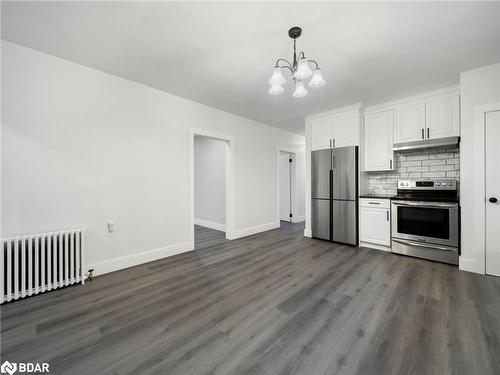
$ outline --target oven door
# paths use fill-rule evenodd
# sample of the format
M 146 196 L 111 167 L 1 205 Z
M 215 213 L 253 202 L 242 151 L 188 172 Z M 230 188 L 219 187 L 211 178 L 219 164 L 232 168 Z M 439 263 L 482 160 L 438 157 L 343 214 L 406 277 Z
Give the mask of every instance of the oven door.
M 392 237 L 397 238 L 455 247 L 459 247 L 459 212 L 457 203 L 422 202 L 420 201 L 392 201 Z

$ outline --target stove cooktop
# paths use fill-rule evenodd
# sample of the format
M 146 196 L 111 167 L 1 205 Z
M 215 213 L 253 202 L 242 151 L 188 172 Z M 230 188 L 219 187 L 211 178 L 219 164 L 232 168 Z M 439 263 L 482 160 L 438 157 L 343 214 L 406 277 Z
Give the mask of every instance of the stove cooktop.
M 390 199 L 395 200 L 417 201 L 430 202 L 444 202 L 456 203 L 460 202 L 458 196 L 425 196 L 411 195 L 399 194 L 393 197 Z
M 459 198 L 456 180 L 430 180 L 414 181 L 400 180 L 398 183 L 397 195 L 390 199 L 397 200 L 420 201 L 427 202 L 446 202 L 459 203 Z

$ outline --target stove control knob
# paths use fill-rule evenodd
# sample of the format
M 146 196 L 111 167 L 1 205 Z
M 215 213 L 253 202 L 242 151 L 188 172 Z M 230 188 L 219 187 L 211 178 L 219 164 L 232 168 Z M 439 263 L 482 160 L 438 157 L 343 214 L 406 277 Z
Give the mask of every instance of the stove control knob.
M 442 184 L 440 182 L 436 182 L 436 186 L 440 186 Z
M 409 183 L 407 182 L 406 181 L 405 186 L 409 186 Z
M 448 185 L 451 186 L 454 184 L 451 182 L 449 182 Z

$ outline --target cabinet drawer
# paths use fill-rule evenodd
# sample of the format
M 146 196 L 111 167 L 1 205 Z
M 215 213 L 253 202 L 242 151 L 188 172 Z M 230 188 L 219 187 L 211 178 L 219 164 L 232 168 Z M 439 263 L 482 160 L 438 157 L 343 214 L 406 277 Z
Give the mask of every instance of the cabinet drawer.
M 360 198 L 360 206 L 363 207 L 379 208 L 384 209 L 389 209 L 390 207 L 390 199 L 378 199 Z

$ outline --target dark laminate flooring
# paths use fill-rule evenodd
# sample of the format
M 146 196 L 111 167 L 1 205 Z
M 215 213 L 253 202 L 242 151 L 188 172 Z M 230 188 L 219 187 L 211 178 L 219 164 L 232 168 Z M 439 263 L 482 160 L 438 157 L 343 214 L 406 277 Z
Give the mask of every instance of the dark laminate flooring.
M 196 227 L 196 246 L 197 250 L 99 277 L 83 286 L 72 287 L 1 306 L 1 342 L 2 360 L 50 362 L 51 374 L 281 374 L 321 375 L 326 374 L 500 374 L 500 279 L 461 272 L 455 267 L 368 249 L 355 248 L 304 238 L 302 224 L 283 224 L 283 228 L 232 241 L 225 240 L 223 233 Z

